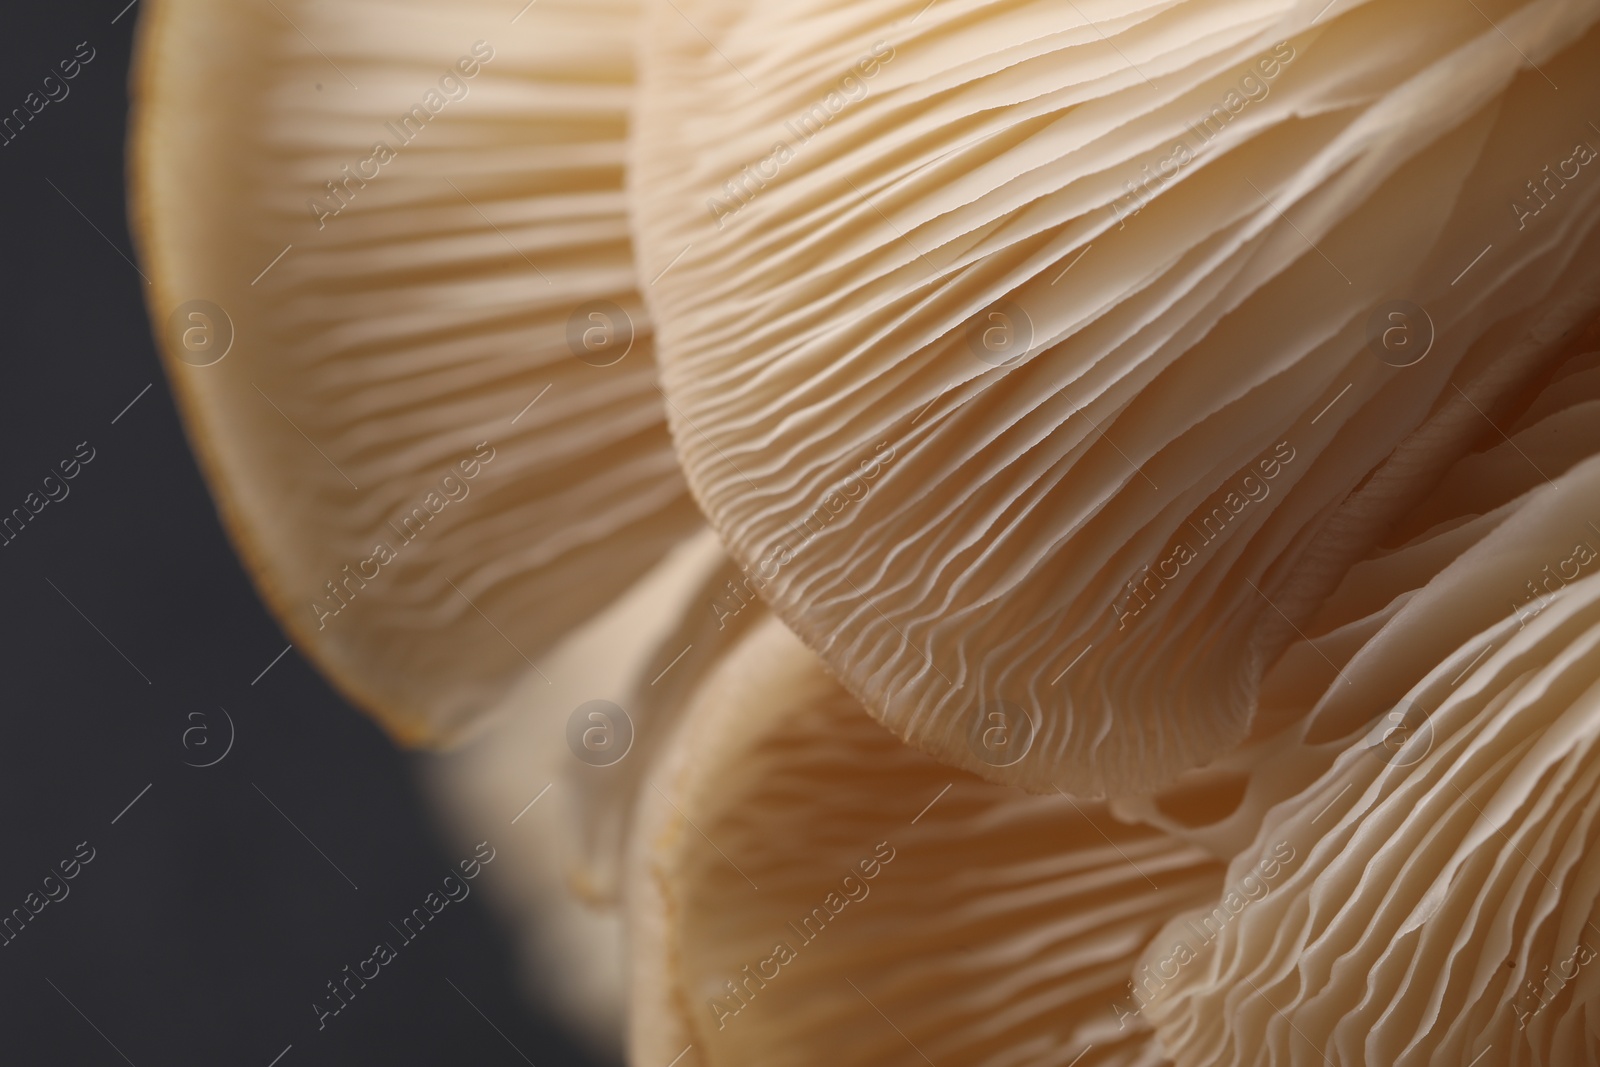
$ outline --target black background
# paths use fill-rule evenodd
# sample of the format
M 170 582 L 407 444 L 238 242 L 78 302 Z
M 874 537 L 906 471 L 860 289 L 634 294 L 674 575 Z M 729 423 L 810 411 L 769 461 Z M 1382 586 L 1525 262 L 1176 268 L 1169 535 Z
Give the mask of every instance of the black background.
M 19 506 L 84 441 L 96 452 L 61 501 L 48 504 L 0 554 L 0 724 L 0 914 L 10 914 L 81 841 L 96 851 L 60 902 L 49 904 L 0 954 L 0 1064 L 236 1064 L 286 1067 L 320 1064 L 574 1064 L 582 1059 L 516 990 L 509 938 L 476 894 L 449 908 L 320 1033 L 312 1004 L 344 965 L 356 963 L 467 854 L 445 840 L 414 783 L 412 769 L 373 724 L 342 701 L 294 649 L 261 675 L 289 642 L 266 613 L 230 549 L 190 454 L 154 352 L 125 217 L 123 167 L 129 53 L 140 3 L 56 1 L 8 5 L 0 43 L 0 114 L 8 114 L 83 40 L 96 50 L 95 60 L 0 153 L 3 231 L 0 514 Z M 232 750 L 212 767 L 230 733 L 222 707 L 237 729 Z

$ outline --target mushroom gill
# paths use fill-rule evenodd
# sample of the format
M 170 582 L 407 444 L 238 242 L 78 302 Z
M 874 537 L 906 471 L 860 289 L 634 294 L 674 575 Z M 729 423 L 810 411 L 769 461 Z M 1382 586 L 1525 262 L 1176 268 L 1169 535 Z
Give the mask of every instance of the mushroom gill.
M 294 641 L 405 743 L 469 742 L 433 773 L 459 822 L 527 816 L 497 873 L 539 978 L 570 1020 L 614 1039 L 624 981 L 637 1064 L 1229 1064 L 1597 1062 L 1600 761 L 1600 353 L 1576 332 L 1600 310 L 1600 186 L 1587 103 L 1600 98 L 1600 7 L 1591 0 L 1149 0 L 1058 5 L 1013 1 L 541 0 L 515 13 L 491 3 L 151 0 L 142 28 L 132 171 L 139 237 L 169 376 L 231 534 Z
M 1390 621 L 1337 674 L 1297 739 L 1302 750 L 1320 749 L 1324 774 L 1289 784 L 1229 871 L 1235 879 L 1265 850 L 1283 848 L 1297 858 L 1264 898 L 1236 910 L 1213 901 L 1170 923 L 1146 954 L 1141 973 L 1153 969 L 1141 1007 L 1178 1065 L 1270 1062 L 1572 1064 L 1597 1062 L 1599 971 L 1586 967 L 1600 949 L 1600 825 L 1600 570 L 1600 512 L 1600 425 L 1590 416 L 1561 435 L 1539 433 L 1596 404 L 1589 357 L 1554 383 L 1513 425 L 1510 437 L 1458 465 L 1476 477 L 1446 480 L 1428 505 L 1457 514 L 1428 528 L 1438 537 L 1477 526 L 1470 543 L 1418 589 L 1407 591 Z M 1580 447 L 1592 458 L 1564 463 L 1550 454 Z M 1205 949 L 1180 962 L 1180 947 L 1199 938 Z M 1527 480 L 1535 483 L 1510 500 L 1497 499 Z M 1539 438 L 1567 440 L 1540 455 Z M 1497 465 L 1510 478 L 1484 478 Z
M 641 795 L 636 828 L 630 927 L 635 963 L 630 1047 L 634 1063 L 806 1065 L 817 1064 L 1155 1065 L 1162 1062 L 1147 1028 L 1116 1016 L 1134 958 L 1166 918 L 1219 892 L 1223 865 L 1194 846 L 1111 817 L 1102 803 L 1060 795 L 1034 796 L 949 768 L 905 746 L 871 719 L 787 629 L 769 616 L 746 635 L 695 694 L 681 726 Z
M 1145 793 L 1227 753 L 1249 733 L 1262 674 L 1344 575 L 1478 437 L 1482 416 L 1538 379 L 1600 303 L 1600 193 L 1585 102 L 1600 96 L 1600 7 L 1582 0 L 1492 2 L 1034 4 L 1015 0 L 866 0 L 855 5 L 676 0 L 649 4 L 629 184 L 674 437 L 693 492 L 737 561 L 765 585 L 763 595 L 876 718 L 938 760 L 1037 792 Z M 999 710 L 1032 729 L 1031 752 L 1012 764 L 985 759 L 969 742 Z
M 1123 817 L 1161 827 L 1229 859 L 1251 846 L 1266 812 L 1320 777 L 1351 742 L 1371 730 L 1403 737 L 1406 727 L 1391 714 L 1428 671 L 1507 616 L 1529 619 L 1564 582 L 1582 571 L 1580 563 L 1590 552 L 1600 553 L 1600 529 L 1574 529 L 1575 544 L 1521 579 L 1521 589 L 1505 590 L 1506 600 L 1477 596 L 1452 565 L 1532 503 L 1583 460 L 1600 453 L 1600 326 L 1597 322 L 1557 365 L 1501 411 L 1480 416 L 1480 438 L 1370 551 L 1344 574 L 1337 588 L 1300 627 L 1298 638 L 1265 673 L 1253 732 L 1240 747 L 1155 794 L 1120 798 L 1112 806 Z
M 622 186 L 633 72 L 627 40 L 636 12 L 627 0 L 544 0 L 521 11 L 484 0 L 445 6 L 420 0 L 249 0 L 221 5 L 191 0 L 156 0 L 142 17 L 131 169 L 136 230 L 153 287 L 150 308 L 186 425 L 230 531 L 265 597 L 298 646 L 406 744 L 457 739 L 564 634 L 603 607 L 702 525 L 675 465 L 654 380 L 651 327 L 638 299 Z

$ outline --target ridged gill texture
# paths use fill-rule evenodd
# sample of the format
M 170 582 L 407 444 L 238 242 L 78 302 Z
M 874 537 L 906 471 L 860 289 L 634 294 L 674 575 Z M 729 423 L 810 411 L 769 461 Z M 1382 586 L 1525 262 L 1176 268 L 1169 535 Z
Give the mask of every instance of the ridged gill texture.
M 1144 1021 L 1156 1023 L 1165 1049 L 1181 1067 L 1274 1062 L 1567 1065 L 1600 1063 L 1599 980 L 1591 964 L 1600 954 L 1597 743 L 1600 739 L 1600 425 L 1595 353 L 1570 359 L 1455 467 L 1383 548 L 1358 567 L 1324 611 L 1351 619 L 1315 642 L 1329 657 L 1321 674 L 1325 691 L 1273 758 L 1290 772 L 1265 770 L 1251 781 L 1243 808 L 1266 814 L 1229 869 L 1231 883 L 1267 850 L 1283 847 L 1298 858 L 1266 896 L 1235 909 L 1218 900 L 1177 919 L 1156 938 L 1133 977 Z
M 1223 864 L 1162 832 L 1118 822 L 1098 803 L 1060 795 L 1032 796 L 950 769 L 903 745 L 870 718 L 787 629 L 769 617 L 754 628 L 695 695 L 679 734 L 641 796 L 631 927 L 635 957 L 631 1059 L 636 1064 L 760 1065 L 1054 1065 L 1152 1067 L 1163 1062 L 1147 1026 L 1114 1015 L 1135 957 L 1166 918 L 1219 892 Z
M 939 760 L 1035 791 L 1146 792 L 1232 749 L 1250 730 L 1264 671 L 1351 567 L 1481 433 L 1483 416 L 1538 378 L 1600 303 L 1592 102 L 1600 92 L 1600 8 L 1590 0 L 1078 3 L 876 0 L 855 3 L 658 0 L 650 4 L 629 184 L 675 440 L 696 498 L 764 595 L 875 717 Z M 1002 759 L 977 742 L 1000 714 L 1015 738 Z
M 1560 482 L 1579 463 L 1600 451 L 1600 334 L 1599 325 L 1574 347 L 1575 352 L 1491 417 L 1480 417 L 1480 438 L 1341 581 L 1263 678 L 1259 717 L 1244 745 L 1204 768 L 1186 773 L 1172 786 L 1151 796 L 1122 798 L 1113 805 L 1119 813 L 1198 842 L 1226 859 L 1250 847 L 1267 810 L 1314 782 L 1353 743 L 1370 747 L 1407 733 L 1405 694 L 1443 661 L 1509 616 L 1531 618 L 1550 595 L 1583 570 L 1589 553 L 1600 553 L 1600 529 L 1574 528 L 1574 544 L 1520 576 L 1521 588 L 1482 597 L 1452 564 Z
M 162 0 L 144 12 L 132 174 L 141 250 L 153 280 L 152 314 L 190 433 L 232 532 L 266 596 L 300 647 L 406 743 L 454 739 L 558 638 L 614 598 L 701 524 L 671 453 L 653 365 L 651 327 L 638 298 L 623 195 L 624 146 L 633 81 L 633 3 L 548 0 L 530 6 L 402 0 L 197 2 Z

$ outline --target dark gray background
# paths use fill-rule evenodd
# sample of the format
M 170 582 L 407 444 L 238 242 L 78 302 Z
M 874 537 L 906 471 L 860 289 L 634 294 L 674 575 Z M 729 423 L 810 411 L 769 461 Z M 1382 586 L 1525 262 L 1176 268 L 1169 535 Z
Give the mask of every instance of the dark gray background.
M 574 1064 L 583 1062 L 553 1026 L 518 998 L 506 934 L 474 895 L 451 906 L 321 1033 L 311 1004 L 340 969 L 365 957 L 386 928 L 436 888 L 455 859 L 413 783 L 406 759 L 292 650 L 252 685 L 288 642 L 262 607 L 227 542 L 187 447 L 153 348 L 125 219 L 123 171 L 127 68 L 138 3 L 112 23 L 127 0 L 9 4 L 0 40 L 0 113 L 9 113 L 82 40 L 98 51 L 62 101 L 48 105 L 0 155 L 0 271 L 0 513 L 9 513 L 84 440 L 97 452 L 61 501 L 47 505 L 0 555 L 0 914 L 8 914 L 85 840 L 96 857 L 0 954 L 0 1063 L 97 1065 L 268 1064 L 289 1046 L 278 1067 L 343 1064 Z M 230 712 L 238 734 L 228 758 L 206 769 L 185 765 L 215 758 L 228 734 L 219 706 Z

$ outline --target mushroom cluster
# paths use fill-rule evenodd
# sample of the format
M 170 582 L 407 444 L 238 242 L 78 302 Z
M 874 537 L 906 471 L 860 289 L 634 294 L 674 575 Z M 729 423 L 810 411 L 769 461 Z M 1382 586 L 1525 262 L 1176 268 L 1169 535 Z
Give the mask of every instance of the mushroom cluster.
M 641 1067 L 713 1065 L 1600 1065 L 1600 660 L 1600 5 L 1593 0 L 1064 0 L 542 0 L 522 6 L 487 0 L 150 0 L 141 19 L 129 177 L 153 320 L 192 441 L 237 548 L 295 644 L 402 744 L 447 750 L 429 770 L 440 802 L 464 832 L 519 812 L 492 887 L 519 935 L 530 980 L 578 1030 Z

